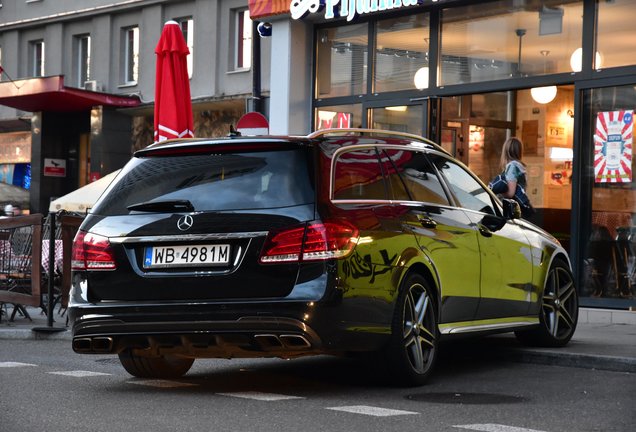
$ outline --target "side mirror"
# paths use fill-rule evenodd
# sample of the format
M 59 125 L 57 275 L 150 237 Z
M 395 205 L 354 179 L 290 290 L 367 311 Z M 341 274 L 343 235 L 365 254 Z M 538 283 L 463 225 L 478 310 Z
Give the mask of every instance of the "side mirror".
M 522 214 L 521 213 L 521 209 L 519 204 L 515 199 L 502 198 L 503 210 L 503 215 L 505 219 L 509 220 L 514 219 L 521 218 Z

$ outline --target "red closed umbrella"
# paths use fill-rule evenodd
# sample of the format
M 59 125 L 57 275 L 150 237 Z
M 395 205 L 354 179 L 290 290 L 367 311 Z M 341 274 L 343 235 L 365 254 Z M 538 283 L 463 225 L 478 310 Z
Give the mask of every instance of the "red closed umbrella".
M 193 137 L 193 121 L 189 80 L 186 60 L 189 50 L 178 23 L 174 21 L 167 21 L 164 26 L 161 36 L 155 50 L 157 56 L 156 69 L 154 119 L 154 138 L 155 142 L 174 138 Z

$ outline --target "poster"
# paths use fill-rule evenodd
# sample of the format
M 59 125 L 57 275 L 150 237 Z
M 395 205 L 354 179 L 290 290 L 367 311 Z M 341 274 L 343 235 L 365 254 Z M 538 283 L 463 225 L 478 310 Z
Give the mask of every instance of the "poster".
M 616 111 L 598 112 L 594 137 L 594 163 L 595 183 L 628 183 L 632 181 L 632 158 L 633 128 L 633 110 L 622 110 Z
M 350 113 L 335 112 L 319 110 L 318 112 L 319 122 L 317 129 L 320 130 L 324 129 L 337 128 L 350 128 L 352 123 L 352 114 Z
M 568 143 L 567 138 L 566 128 L 562 125 L 557 123 L 548 123 L 547 127 L 546 146 L 551 147 L 566 147 Z

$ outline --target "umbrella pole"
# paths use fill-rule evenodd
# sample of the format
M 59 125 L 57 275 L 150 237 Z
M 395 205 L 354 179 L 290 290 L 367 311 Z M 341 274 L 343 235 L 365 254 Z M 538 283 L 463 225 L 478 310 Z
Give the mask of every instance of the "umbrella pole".
M 49 215 L 49 222 L 50 226 L 49 235 L 49 257 L 48 278 L 47 301 L 47 327 L 36 327 L 32 329 L 32 331 L 41 332 L 46 332 L 51 333 L 65 331 L 65 328 L 57 327 L 53 327 L 54 292 L 55 260 L 55 241 L 56 213 L 51 212 Z

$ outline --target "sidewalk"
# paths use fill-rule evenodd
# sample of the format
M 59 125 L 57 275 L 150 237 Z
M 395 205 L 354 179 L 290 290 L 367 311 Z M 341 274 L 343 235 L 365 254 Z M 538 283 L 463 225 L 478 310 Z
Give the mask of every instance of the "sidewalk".
M 489 348 L 493 355 L 498 357 L 503 356 L 514 361 L 542 364 L 636 373 L 636 312 L 581 308 L 576 332 L 568 345 L 562 348 L 529 348 L 519 344 L 512 333 L 486 337 L 477 342 L 479 350 L 485 352 Z M 67 329 L 63 331 L 47 331 L 47 316 L 38 308 L 26 307 L 31 320 L 17 314 L 13 323 L 8 321 L 13 308 L 9 307 L 7 311 L 9 316 L 3 315 L 0 324 L 0 339 L 26 339 L 31 340 L 48 339 L 68 341 L 70 349 L 71 331 L 66 326 L 66 313 L 62 317 L 56 307 L 54 314 L 53 329 Z

